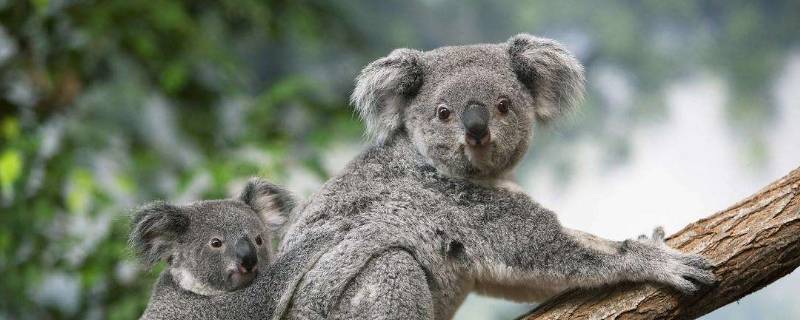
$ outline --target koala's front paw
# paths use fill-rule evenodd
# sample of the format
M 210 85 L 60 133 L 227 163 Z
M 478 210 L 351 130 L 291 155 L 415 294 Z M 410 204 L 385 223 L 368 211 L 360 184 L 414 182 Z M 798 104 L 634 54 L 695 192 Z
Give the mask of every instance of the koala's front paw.
M 688 254 L 680 252 L 668 246 L 665 242 L 665 234 L 663 228 L 658 227 L 653 232 L 651 237 L 642 235 L 636 240 L 626 240 L 623 244 L 624 250 L 635 255 L 638 262 L 645 266 L 644 275 L 645 279 L 665 284 L 673 287 L 685 294 L 695 293 L 703 287 L 713 285 L 716 281 L 715 276 L 711 270 L 712 266 L 705 257 L 695 254 Z

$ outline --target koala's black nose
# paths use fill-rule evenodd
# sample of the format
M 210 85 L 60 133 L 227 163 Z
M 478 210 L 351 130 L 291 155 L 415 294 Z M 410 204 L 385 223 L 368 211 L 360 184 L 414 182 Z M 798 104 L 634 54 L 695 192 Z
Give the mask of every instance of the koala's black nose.
M 488 123 L 489 125 L 489 112 L 485 106 L 475 103 L 473 103 L 468 105 L 462 115 L 462 122 L 466 131 L 466 140 L 471 145 L 480 145 L 488 142 L 489 134 Z
M 234 246 L 234 250 L 236 257 L 242 262 L 240 262 L 244 272 L 251 272 L 256 265 L 258 261 L 257 253 L 255 248 L 249 239 L 245 236 L 237 240 Z

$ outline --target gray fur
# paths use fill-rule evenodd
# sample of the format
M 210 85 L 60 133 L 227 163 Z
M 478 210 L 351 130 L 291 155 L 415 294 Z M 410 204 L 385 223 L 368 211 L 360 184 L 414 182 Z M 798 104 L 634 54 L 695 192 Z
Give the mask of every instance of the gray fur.
M 249 205 L 262 219 L 270 230 L 275 231 L 279 231 L 286 223 L 288 219 L 288 214 L 293 211 L 296 205 L 296 201 L 294 197 L 291 193 L 279 186 L 259 178 L 252 178 L 247 184 L 239 196 L 239 200 Z
M 419 64 L 420 51 L 408 49 L 397 49 L 388 56 L 371 63 L 363 69 L 358 78 L 351 100 L 364 121 L 367 128 L 367 134 L 379 142 L 383 142 L 395 131 L 399 129 L 402 124 L 402 113 L 400 109 L 406 102 L 399 100 L 415 93 L 421 83 L 422 73 Z
M 161 260 L 167 261 L 167 267 L 162 273 L 153 291 L 150 302 L 142 318 L 173 318 L 180 314 L 191 316 L 193 311 L 175 309 L 172 304 L 182 300 L 211 299 L 250 286 L 256 279 L 257 274 L 266 270 L 272 259 L 272 234 L 278 225 L 269 224 L 287 220 L 286 216 L 294 206 L 293 196 L 278 186 L 254 177 L 237 199 L 199 201 L 185 206 L 177 206 L 159 202 L 144 207 L 135 213 L 132 220 L 130 243 L 144 264 L 149 267 Z M 244 266 L 255 269 L 243 271 Z
M 285 310 L 290 303 L 290 299 L 293 293 L 294 285 L 300 281 L 303 276 L 319 257 L 319 248 L 324 248 L 331 240 L 323 235 L 312 235 L 308 234 L 302 245 L 297 246 L 276 256 L 273 261 L 263 272 L 259 272 L 258 276 L 250 286 L 236 291 L 210 296 L 189 294 L 174 284 L 170 274 L 166 272 L 162 273 L 153 290 L 152 297 L 141 319 L 190 319 L 194 320 L 209 319 L 269 319 Z
M 143 265 L 150 268 L 156 263 L 162 260 L 167 260 L 172 254 L 177 244 L 177 239 L 188 230 L 189 222 L 189 217 L 177 207 L 163 202 L 154 202 L 139 209 L 132 219 L 131 226 L 130 245 L 139 258 Z
M 511 56 L 511 64 L 519 79 L 533 94 L 536 100 L 536 109 L 537 117 L 544 122 L 562 115 L 570 111 L 581 102 L 583 96 L 584 84 L 583 67 L 570 53 L 554 40 L 536 37 L 525 34 L 519 34 L 509 40 L 509 52 Z

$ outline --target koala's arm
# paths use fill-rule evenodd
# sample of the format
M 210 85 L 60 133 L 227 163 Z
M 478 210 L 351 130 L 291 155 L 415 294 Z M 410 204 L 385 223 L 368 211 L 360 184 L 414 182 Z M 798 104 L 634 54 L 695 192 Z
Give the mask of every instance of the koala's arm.
M 699 289 L 698 284 L 708 285 L 714 282 L 714 276 L 707 261 L 699 255 L 685 254 L 668 247 L 664 242 L 664 231 L 658 227 L 650 238 L 640 236 L 638 240 L 612 241 L 583 232 L 562 227 L 554 214 L 531 201 L 506 207 L 504 211 L 487 212 L 485 221 L 480 227 L 482 254 L 491 258 L 480 258 L 473 260 L 476 289 L 482 293 L 522 301 L 541 301 L 565 290 L 578 287 L 597 287 L 627 281 L 651 281 L 666 284 L 687 294 Z

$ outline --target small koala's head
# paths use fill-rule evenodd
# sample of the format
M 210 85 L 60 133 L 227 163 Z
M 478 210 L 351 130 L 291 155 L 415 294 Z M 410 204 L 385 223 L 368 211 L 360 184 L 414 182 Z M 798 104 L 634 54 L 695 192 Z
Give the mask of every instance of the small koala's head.
M 468 178 L 491 178 L 500 176 L 513 169 L 525 153 L 532 137 L 534 121 L 547 121 L 567 112 L 582 98 L 584 77 L 581 64 L 557 42 L 521 33 L 504 43 L 444 47 L 425 52 L 408 49 L 397 49 L 388 56 L 374 61 L 364 68 L 358 77 L 351 99 L 366 125 L 368 133 L 381 145 L 397 135 L 407 135 L 422 156 L 441 172 L 454 176 Z
M 158 202 L 145 206 L 134 213 L 131 227 L 130 244 L 145 265 L 149 267 L 162 260 L 168 263 L 167 268 L 176 284 L 185 290 L 204 295 L 214 295 L 240 289 L 249 285 L 255 278 L 259 269 L 263 270 L 270 263 L 273 235 L 281 226 L 294 206 L 294 200 L 290 193 L 279 187 L 258 178 L 251 179 L 238 199 L 210 200 L 179 206 Z

